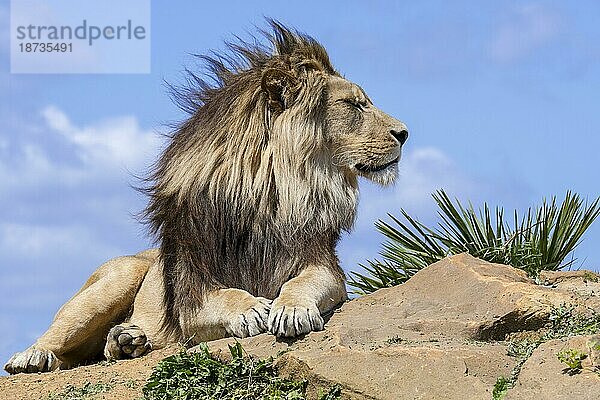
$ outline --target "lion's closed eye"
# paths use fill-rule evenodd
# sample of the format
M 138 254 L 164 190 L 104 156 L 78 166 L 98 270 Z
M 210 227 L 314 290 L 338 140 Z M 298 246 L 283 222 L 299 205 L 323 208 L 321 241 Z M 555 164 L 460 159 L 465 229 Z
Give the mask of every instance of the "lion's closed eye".
M 365 100 L 361 100 L 354 98 L 341 98 L 343 99 L 338 99 L 337 102 L 349 105 L 350 106 L 361 111 L 363 111 L 368 108 L 368 102 Z

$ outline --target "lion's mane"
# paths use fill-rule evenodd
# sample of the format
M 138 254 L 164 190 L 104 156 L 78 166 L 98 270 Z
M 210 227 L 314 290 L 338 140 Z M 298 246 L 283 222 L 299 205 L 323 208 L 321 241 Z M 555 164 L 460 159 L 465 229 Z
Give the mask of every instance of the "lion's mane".
M 149 202 L 144 215 L 159 244 L 164 282 L 165 328 L 182 336 L 181 321 L 202 305 L 205 291 L 220 288 L 241 288 L 254 295 L 275 298 L 282 284 L 297 274 L 302 265 L 331 256 L 342 231 L 350 229 L 354 221 L 357 199 L 357 179 L 339 173 L 326 150 L 324 123 L 326 116 L 325 88 L 327 75 L 337 75 L 323 46 L 309 36 L 293 31 L 271 20 L 272 33 L 264 33 L 270 42 L 269 46 L 241 41 L 228 45 L 228 53 L 200 56 L 210 71 L 206 80 L 190 72 L 187 87 L 175 90 L 175 99 L 191 117 L 175 129 L 164 152 L 157 162 L 146 186 Z M 279 98 L 273 98 L 263 88 L 269 78 L 271 86 L 279 87 Z M 337 260 L 326 260 L 326 265 L 337 265 Z M 344 274 L 338 266 L 335 273 Z

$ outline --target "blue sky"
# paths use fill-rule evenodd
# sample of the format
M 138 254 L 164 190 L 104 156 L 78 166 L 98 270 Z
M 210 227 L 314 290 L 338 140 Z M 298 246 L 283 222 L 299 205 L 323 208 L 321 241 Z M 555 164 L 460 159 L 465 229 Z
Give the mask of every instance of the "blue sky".
M 191 54 L 223 48 L 223 41 L 265 26 L 263 16 L 273 17 L 314 36 L 326 46 L 335 65 L 347 78 L 360 84 L 379 107 L 405 122 L 411 133 L 401 166 L 401 176 L 395 188 L 380 189 L 362 181 L 361 203 L 355 232 L 343 238 L 339 251 L 345 270 L 354 270 L 357 263 L 376 256 L 381 238 L 373 231 L 373 221 L 403 207 L 426 223 L 435 221 L 435 208 L 429 194 L 439 187 L 462 199 L 521 209 L 537 203 L 544 196 L 563 195 L 569 188 L 590 199 L 600 195 L 598 179 L 600 60 L 600 3 L 592 1 L 452 1 L 394 2 L 390 1 L 214 2 L 152 2 L 152 73 L 143 75 L 25 75 L 9 74 L 9 1 L 0 0 L 0 294 L 0 361 L 5 361 L 12 353 L 23 349 L 45 330 L 59 306 L 69 298 L 101 262 L 118 255 L 134 253 L 149 246 L 147 235 L 131 215 L 142 209 L 146 200 L 128 186 L 136 183 L 131 173 L 142 173 L 158 153 L 167 124 L 185 117 L 167 97 L 163 81 L 181 82 L 183 66 L 195 67 Z M 594 224 L 575 255 L 589 268 L 599 270 L 600 223 Z

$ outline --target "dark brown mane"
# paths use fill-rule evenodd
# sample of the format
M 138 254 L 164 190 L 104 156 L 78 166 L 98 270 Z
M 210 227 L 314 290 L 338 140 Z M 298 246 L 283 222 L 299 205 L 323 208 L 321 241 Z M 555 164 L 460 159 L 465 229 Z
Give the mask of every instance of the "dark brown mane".
M 156 164 L 144 191 L 150 198 L 143 217 L 159 242 L 164 282 L 165 328 L 183 338 L 187 333 L 181 331 L 181 318 L 187 318 L 202 305 L 205 292 L 216 288 L 241 288 L 255 295 L 273 298 L 283 283 L 297 273 L 291 259 L 317 257 L 332 253 L 341 230 L 349 229 L 354 217 L 355 208 L 354 199 L 339 199 L 339 191 L 335 186 L 316 188 L 297 177 L 301 169 L 314 168 L 311 159 L 323 140 L 319 127 L 323 120 L 325 80 L 328 75 L 337 75 L 324 48 L 315 39 L 287 28 L 275 21 L 269 20 L 273 33 L 263 33 L 271 44 L 272 50 L 259 42 L 228 44 L 229 53 L 200 56 L 210 73 L 206 80 L 189 71 L 187 88 L 174 89 L 173 96 L 178 105 L 191 115 L 172 135 L 166 149 Z M 301 165 L 280 156 L 292 151 L 285 147 L 285 137 L 304 137 L 315 146 L 307 149 Z M 273 120 L 286 109 L 299 126 L 273 133 Z M 279 142 L 272 144 L 273 134 L 279 135 Z

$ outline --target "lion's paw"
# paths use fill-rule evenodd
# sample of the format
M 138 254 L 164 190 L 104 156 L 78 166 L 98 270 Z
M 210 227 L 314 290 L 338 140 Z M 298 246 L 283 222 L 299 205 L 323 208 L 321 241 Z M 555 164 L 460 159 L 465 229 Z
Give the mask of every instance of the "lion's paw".
M 267 332 L 267 323 L 272 301 L 262 297 L 255 297 L 256 303 L 240 314 L 234 315 L 228 322 L 225 327 L 228 334 L 237 337 L 242 338 L 251 336 L 255 336 L 262 333 Z
M 22 352 L 15 353 L 4 366 L 5 371 L 10 374 L 25 373 L 47 372 L 57 369 L 60 365 L 60 361 L 52 351 L 38 348 L 35 345 Z
M 268 328 L 271 333 L 279 337 L 294 337 L 314 331 L 323 330 L 324 322 L 316 305 L 309 302 L 307 304 L 289 303 L 276 299 L 273 304 L 268 320 Z
M 136 358 L 142 356 L 152 349 L 152 345 L 141 328 L 131 323 L 124 323 L 115 326 L 109 331 L 104 351 L 104 354 L 107 360 L 116 360 L 128 358 Z

